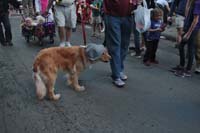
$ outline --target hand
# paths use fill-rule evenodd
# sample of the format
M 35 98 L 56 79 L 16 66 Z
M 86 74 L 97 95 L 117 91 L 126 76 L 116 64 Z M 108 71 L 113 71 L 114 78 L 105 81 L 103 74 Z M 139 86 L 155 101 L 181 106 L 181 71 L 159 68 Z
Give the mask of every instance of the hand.
M 186 43 L 187 42 L 189 38 L 189 34 L 186 33 L 185 35 L 184 33 L 181 39 L 181 43 Z
M 157 31 L 161 32 L 164 31 L 162 28 L 157 28 Z

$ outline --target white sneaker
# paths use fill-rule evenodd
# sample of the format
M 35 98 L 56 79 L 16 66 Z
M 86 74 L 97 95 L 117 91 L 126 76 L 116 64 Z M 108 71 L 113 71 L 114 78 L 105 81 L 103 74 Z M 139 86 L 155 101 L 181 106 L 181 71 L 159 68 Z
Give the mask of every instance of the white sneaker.
M 195 69 L 195 73 L 200 74 L 200 67 L 196 67 Z
M 61 47 L 65 47 L 65 42 L 61 42 L 59 46 Z
M 70 42 L 66 42 L 66 46 L 71 47 L 71 46 Z

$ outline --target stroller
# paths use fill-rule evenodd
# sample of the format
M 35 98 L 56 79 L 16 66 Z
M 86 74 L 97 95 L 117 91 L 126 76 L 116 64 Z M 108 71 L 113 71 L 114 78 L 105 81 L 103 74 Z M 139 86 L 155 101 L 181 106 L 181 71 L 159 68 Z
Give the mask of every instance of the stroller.
M 37 15 L 36 20 L 34 20 L 31 18 L 30 17 L 24 18 L 22 14 L 23 21 L 22 19 L 22 22 L 21 27 L 22 31 L 22 35 L 23 35 L 27 43 L 29 43 L 31 39 L 35 40 L 35 38 L 37 38 L 39 42 L 39 45 L 43 45 L 43 40 L 45 37 L 49 37 L 50 42 L 51 44 L 54 43 L 55 29 L 55 23 L 53 22 L 49 22 L 48 19 L 49 15 L 45 16 L 46 17 L 38 16 Z

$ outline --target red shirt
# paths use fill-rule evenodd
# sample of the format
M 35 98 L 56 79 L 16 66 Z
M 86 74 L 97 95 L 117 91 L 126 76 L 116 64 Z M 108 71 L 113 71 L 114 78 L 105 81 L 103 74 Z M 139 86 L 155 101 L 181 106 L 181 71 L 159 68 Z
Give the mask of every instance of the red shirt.
M 105 14 L 113 16 L 117 16 L 122 17 L 131 15 L 131 11 L 136 8 L 136 0 L 104 0 L 103 3 L 104 1 L 104 6 L 103 4 Z

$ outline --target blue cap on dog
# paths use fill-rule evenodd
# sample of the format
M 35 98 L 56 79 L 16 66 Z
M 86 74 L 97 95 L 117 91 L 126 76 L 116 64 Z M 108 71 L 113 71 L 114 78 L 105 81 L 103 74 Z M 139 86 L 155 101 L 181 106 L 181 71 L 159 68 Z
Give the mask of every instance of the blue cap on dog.
M 102 44 L 89 43 L 86 47 L 86 53 L 88 57 L 91 61 L 94 61 L 100 58 L 103 53 L 103 51 L 104 53 L 106 49 L 105 48 Z

